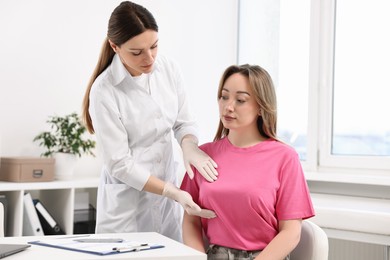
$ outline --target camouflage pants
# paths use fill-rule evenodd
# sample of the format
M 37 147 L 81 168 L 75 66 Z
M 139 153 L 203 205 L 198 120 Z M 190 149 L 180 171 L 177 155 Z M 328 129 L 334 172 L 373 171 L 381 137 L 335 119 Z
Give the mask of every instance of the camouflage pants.
M 260 254 L 261 250 L 255 251 L 248 251 L 235 249 L 216 245 L 211 244 L 208 248 L 206 252 L 207 254 L 207 259 L 210 260 L 252 260 L 257 256 Z M 289 260 L 288 256 L 285 260 Z

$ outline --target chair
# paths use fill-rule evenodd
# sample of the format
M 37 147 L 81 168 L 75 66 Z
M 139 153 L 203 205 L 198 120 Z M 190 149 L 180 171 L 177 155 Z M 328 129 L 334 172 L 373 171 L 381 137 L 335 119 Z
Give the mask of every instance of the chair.
M 326 234 L 319 226 L 308 220 L 302 221 L 302 226 L 301 237 L 300 241 L 294 250 L 290 253 L 290 260 L 328 260 L 328 253 L 329 247 L 328 242 L 328 238 Z
M 0 237 L 4 237 L 4 207 L 2 203 L 0 201 Z

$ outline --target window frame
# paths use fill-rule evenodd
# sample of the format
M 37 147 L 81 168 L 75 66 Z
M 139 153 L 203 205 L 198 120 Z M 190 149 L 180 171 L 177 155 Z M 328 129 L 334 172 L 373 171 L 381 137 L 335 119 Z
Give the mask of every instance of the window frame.
M 317 125 L 313 129 L 309 129 L 310 136 L 308 136 L 308 158 L 307 167 L 313 170 L 316 164 L 320 168 L 331 168 L 377 170 L 385 170 L 390 176 L 390 156 L 360 156 L 332 155 L 332 145 L 333 101 L 334 54 L 335 52 L 336 8 L 337 0 L 313 0 L 311 8 L 310 53 L 309 86 L 309 106 L 308 125 Z
M 300 161 L 304 169 L 311 176 L 312 173 L 353 173 L 346 179 L 353 182 L 352 178 L 358 174 L 370 177 L 376 175 L 380 175 L 390 179 L 390 156 L 360 156 L 332 155 L 333 91 L 335 36 L 336 0 L 310 0 L 309 61 L 308 82 L 307 143 L 306 161 Z M 240 43 L 248 40 L 241 37 L 245 37 L 245 33 L 240 32 L 240 21 L 245 21 L 240 19 L 239 14 L 238 25 L 237 63 L 241 62 L 240 49 Z M 263 41 L 260 47 L 267 50 L 267 54 L 274 51 L 267 41 Z M 263 56 L 262 64 L 268 62 L 269 56 Z M 238 0 L 238 11 L 240 15 L 242 1 Z M 263 2 L 265 6 L 273 4 L 270 0 Z M 251 3 L 245 2 L 246 6 Z M 241 10 L 246 10 L 247 6 Z M 275 19 L 274 12 L 272 18 Z M 330 174 L 330 179 L 334 177 Z M 378 181 L 379 184 L 384 182 Z M 244 27 L 249 30 L 250 28 Z

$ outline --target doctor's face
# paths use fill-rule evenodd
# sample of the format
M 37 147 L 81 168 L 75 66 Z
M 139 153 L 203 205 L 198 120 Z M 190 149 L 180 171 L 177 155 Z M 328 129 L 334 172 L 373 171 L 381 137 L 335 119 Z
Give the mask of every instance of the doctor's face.
M 148 30 L 132 38 L 120 46 L 116 45 L 110 41 L 110 44 L 113 49 L 119 56 L 122 62 L 126 68 L 132 76 L 138 76 L 144 73 L 149 73 L 152 71 L 155 60 L 157 54 L 158 40 L 158 33 L 152 30 Z

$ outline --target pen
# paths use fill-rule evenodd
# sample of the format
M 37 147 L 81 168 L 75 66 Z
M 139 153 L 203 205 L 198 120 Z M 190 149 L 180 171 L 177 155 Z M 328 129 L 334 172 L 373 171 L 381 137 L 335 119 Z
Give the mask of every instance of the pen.
M 130 248 L 119 248 L 116 250 L 114 251 L 118 252 L 122 253 L 120 252 L 126 252 L 139 251 L 139 249 L 132 247 L 128 247 Z
M 75 239 L 73 240 L 77 242 L 94 243 L 119 243 L 123 242 L 123 239 L 119 238 L 85 238 L 83 239 Z
M 56 238 L 58 239 L 62 239 L 77 238 L 84 237 L 88 237 L 91 235 L 75 235 L 73 236 L 66 236 Z
M 146 242 L 145 244 L 135 245 L 137 246 L 121 247 L 116 247 L 112 248 L 113 251 L 120 252 L 124 252 L 139 251 L 143 249 L 149 249 L 150 247 Z

